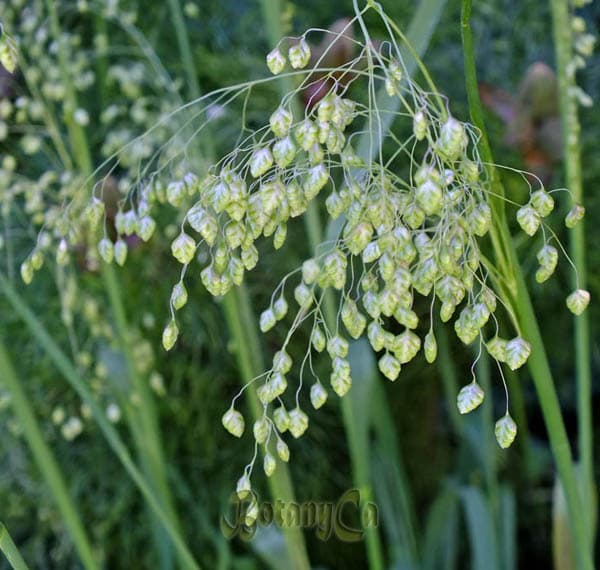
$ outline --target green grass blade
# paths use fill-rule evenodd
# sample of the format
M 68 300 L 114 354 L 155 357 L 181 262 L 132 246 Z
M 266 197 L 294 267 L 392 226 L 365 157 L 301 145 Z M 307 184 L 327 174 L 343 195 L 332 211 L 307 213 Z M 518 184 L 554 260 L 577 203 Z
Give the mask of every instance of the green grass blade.
M 130 332 L 121 293 L 121 288 L 113 265 L 103 264 L 102 275 L 112 311 L 115 327 L 121 350 L 125 360 L 127 376 L 130 380 L 133 390 L 140 401 L 140 405 L 133 407 L 127 415 L 139 459 L 145 475 L 162 507 L 169 517 L 174 527 L 180 532 L 179 523 L 174 507 L 169 486 L 155 403 L 147 383 L 137 370 L 134 358 Z M 161 562 L 161 568 L 165 569 L 174 567 L 170 541 L 159 520 L 152 516 L 153 531 Z
M 504 485 L 499 492 L 500 515 L 497 527 L 499 528 L 499 555 L 501 563 L 501 568 L 505 570 L 516 570 L 517 566 L 517 514 L 515 492 L 510 488 Z
M 501 198 L 505 193 L 495 168 L 492 154 L 486 133 L 478 87 L 472 34 L 470 27 L 471 0 L 462 0 L 462 30 L 466 84 L 470 110 L 473 122 L 481 131 L 480 151 L 483 159 L 488 165 L 491 184 L 498 198 L 492 199 L 493 225 L 491 235 L 502 278 L 512 285 L 503 294 L 506 304 L 513 307 L 524 336 L 531 343 L 531 355 L 528 362 L 548 432 L 551 448 L 564 489 L 569 510 L 572 530 L 580 568 L 590 570 L 594 567 L 589 546 L 588 532 L 582 512 L 581 502 L 577 487 L 573 458 L 543 341 L 528 291 L 511 238 L 504 211 L 504 205 Z
M 0 521 L 0 552 L 2 552 L 11 566 L 12 570 L 30 570 L 22 557 L 4 524 Z
M 183 567 L 197 569 L 199 568 L 178 530 L 174 526 L 149 484 L 134 462 L 127 448 L 115 428 L 111 425 L 86 384 L 70 361 L 39 320 L 26 304 L 4 275 L 0 274 L 0 289 L 12 307 L 26 325 L 34 337 L 64 377 L 90 409 L 95 421 L 105 437 L 111 448 L 119 459 L 168 534 L 179 556 Z
M 7 350 L 2 339 L 0 339 L 0 382 L 10 395 L 11 405 L 33 456 L 35 462 L 51 492 L 81 561 L 86 569 L 94 569 L 98 568 L 91 544 L 69 492 L 62 473 L 56 460 L 45 440 L 22 384 L 16 374 Z
M 471 570 L 500 570 L 497 556 L 497 545 L 495 537 L 494 524 L 491 508 L 481 490 L 476 487 L 462 487 L 460 494 L 467 524 L 471 547 Z
M 425 527 L 422 562 L 421 566 L 422 570 L 454 570 L 457 566 L 459 519 L 459 498 L 457 492 L 448 484 L 433 503 L 427 516 Z
M 571 70 L 574 55 L 571 22 L 571 9 L 568 0 L 550 0 L 552 15 L 562 130 L 563 154 L 566 176 L 566 186 L 570 191 L 575 202 L 581 204 L 583 200 L 583 183 L 580 136 L 581 132 L 577 99 L 572 92 L 576 85 L 575 75 Z M 575 348 L 575 366 L 577 382 L 578 445 L 582 475 L 584 479 L 582 490 L 583 515 L 585 516 L 590 552 L 594 552 L 596 499 L 594 485 L 592 395 L 591 350 L 589 312 L 585 311 L 582 315 L 574 316 Z M 570 253 L 577 272 L 574 280 L 574 288 L 586 288 L 586 262 L 585 225 L 583 220 L 570 231 Z

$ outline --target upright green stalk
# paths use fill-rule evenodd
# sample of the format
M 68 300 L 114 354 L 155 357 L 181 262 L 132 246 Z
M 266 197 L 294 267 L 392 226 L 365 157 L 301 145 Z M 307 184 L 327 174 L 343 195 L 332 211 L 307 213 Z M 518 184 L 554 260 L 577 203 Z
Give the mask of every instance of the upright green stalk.
M 0 552 L 2 552 L 11 566 L 13 570 L 29 570 L 27 565 L 23 559 L 4 524 L 0 522 Z
M 573 61 L 572 31 L 568 0 L 551 0 L 554 37 L 561 115 L 563 150 L 566 178 L 566 186 L 571 192 L 575 202 L 582 203 L 583 199 L 580 135 L 580 125 L 576 98 L 570 93 L 575 85 L 574 73 L 569 71 Z M 589 544 L 592 551 L 594 547 L 595 508 L 593 462 L 590 333 L 589 313 L 585 312 L 574 318 L 575 341 L 575 361 L 577 385 L 578 440 L 581 475 L 581 493 L 586 525 L 590 529 Z M 577 271 L 574 288 L 586 288 L 585 224 L 582 219 L 570 232 L 570 254 Z
M 489 175 L 494 192 L 498 197 L 492 199 L 492 205 L 495 216 L 493 225 L 494 251 L 496 255 L 500 254 L 506 268 L 501 268 L 501 276 L 506 284 L 500 292 L 507 304 L 514 309 L 518 324 L 531 345 L 531 354 L 528 364 L 536 389 L 550 440 L 550 444 L 564 489 L 569 512 L 574 543 L 580 569 L 590 570 L 594 568 L 587 538 L 586 522 L 581 515 L 581 503 L 577 488 L 574 466 L 569 442 L 560 409 L 559 402 L 547 358 L 544 345 L 522 271 L 521 271 L 505 217 L 502 198 L 503 188 L 495 168 L 489 166 Z M 489 165 L 493 164 L 493 158 L 486 134 L 482 108 L 478 90 L 472 34 L 470 26 L 471 0 L 462 0 L 462 19 L 461 17 L 466 85 L 472 120 L 481 131 L 482 137 L 480 148 L 484 162 Z M 504 250 L 498 251 L 499 245 Z
M 2 385 L 8 392 L 13 409 L 36 464 L 49 487 L 81 561 L 85 568 L 93 570 L 99 568 L 86 532 L 69 492 L 59 466 L 52 452 L 46 443 L 43 435 L 25 392 L 12 364 L 7 350 L 2 339 L 0 339 L 0 376 Z M 0 526 L 0 538 L 4 529 Z
M 256 323 L 247 289 L 243 285 L 224 296 L 222 301 L 227 327 L 232 338 L 238 366 L 244 383 L 248 382 L 264 371 L 260 340 L 256 327 Z M 188 92 L 192 100 L 201 97 L 201 91 L 195 68 L 189 40 L 181 11 L 179 0 L 168 0 L 186 75 Z M 298 528 L 285 528 L 283 531 L 288 553 L 295 570 L 308 570 L 310 565 L 302 530 Z M 275 472 L 268 480 L 270 492 L 273 498 L 291 501 L 295 500 L 293 485 L 287 465 L 280 463 Z M 246 392 L 249 399 L 250 410 L 254 420 L 260 419 L 264 413 L 255 390 L 251 389 Z M 203 137 L 201 144 L 205 160 L 211 160 L 215 153 L 209 137 Z
M 170 493 L 165 460 L 162 447 L 155 404 L 145 379 L 138 372 L 134 361 L 131 335 L 116 273 L 111 265 L 105 264 L 102 268 L 102 275 L 112 311 L 118 339 L 126 364 L 127 374 L 132 384 L 132 390 L 139 399 L 139 405 L 134 407 L 128 418 L 144 473 L 175 528 L 181 531 Z M 161 568 L 172 568 L 172 555 L 167 536 L 157 518 L 153 517 L 153 530 L 161 560 Z

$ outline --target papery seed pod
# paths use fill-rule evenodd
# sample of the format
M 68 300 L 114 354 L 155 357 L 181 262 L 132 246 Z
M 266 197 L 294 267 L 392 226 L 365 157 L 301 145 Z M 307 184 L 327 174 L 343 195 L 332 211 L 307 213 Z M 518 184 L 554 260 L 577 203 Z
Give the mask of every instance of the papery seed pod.
M 65 239 L 61 239 L 57 247 L 56 253 L 56 257 L 55 257 L 57 265 L 62 266 L 66 265 L 69 260 L 69 253 L 67 241 Z
M 569 309 L 573 314 L 578 315 L 582 314 L 590 303 L 590 293 L 586 290 L 581 289 L 577 289 L 567 297 L 566 304 Z
M 491 340 L 486 343 L 486 348 L 489 354 L 495 359 L 500 362 L 506 362 L 506 349 L 507 341 L 501 338 L 496 335 Z
M 327 393 L 326 391 L 320 382 L 316 382 L 316 383 L 312 385 L 310 392 L 310 397 L 311 403 L 315 409 L 319 409 L 324 405 L 327 400 Z
M 482 237 L 487 234 L 491 225 L 491 210 L 488 204 L 484 203 L 480 203 L 467 215 L 467 221 L 474 234 L 480 237 Z
M 419 337 L 411 331 L 407 329 L 401 334 L 395 337 L 392 349 L 400 364 L 404 364 L 410 362 L 417 354 L 421 347 L 421 341 Z
M 370 263 L 376 261 L 382 254 L 381 249 L 377 240 L 376 240 L 369 243 L 364 249 L 362 255 L 363 261 L 366 263 Z
M 273 156 L 269 148 L 262 148 L 255 151 L 250 158 L 249 162 L 251 175 L 256 179 L 266 173 L 273 165 Z
M 248 476 L 245 472 L 244 474 L 238 481 L 236 487 L 236 493 L 240 499 L 245 499 L 249 494 L 251 490 L 251 484 Z
M 186 218 L 191 227 L 200 234 L 207 243 L 210 246 L 214 245 L 219 230 L 217 220 L 203 208 L 200 204 L 195 204 L 188 212 Z
M 311 54 L 310 48 L 308 44 L 303 37 L 298 44 L 292 45 L 289 49 L 288 54 L 288 58 L 291 66 L 295 69 L 301 69 L 305 67 L 309 62 Z
M 302 265 L 302 276 L 303 280 L 306 284 L 310 285 L 316 282 L 320 274 L 320 269 L 319 265 L 316 260 L 312 259 L 307 259 Z
M 283 349 L 276 352 L 273 359 L 273 370 L 280 373 L 285 374 L 291 369 L 292 365 L 292 360 L 288 353 Z
M 290 136 L 288 136 L 276 142 L 273 146 L 272 153 L 276 164 L 281 168 L 285 168 L 291 164 L 296 156 L 297 148 Z
M 461 168 L 464 176 L 467 182 L 472 185 L 476 184 L 479 180 L 479 165 L 475 162 L 468 159 L 464 159 L 461 164 Z
M 241 248 L 241 260 L 246 270 L 250 271 L 255 267 L 258 261 L 259 256 L 257 248 L 251 243 L 249 246 Z
M 427 120 L 423 111 L 419 110 L 415 114 L 413 118 L 413 132 L 417 140 L 420 141 L 424 139 L 427 133 Z
M 373 321 L 368 325 L 367 335 L 370 343 L 374 351 L 378 352 L 384 348 L 385 344 L 385 337 L 383 328 L 377 321 Z
M 332 359 L 337 357 L 344 358 L 348 355 L 349 347 L 348 341 L 339 335 L 335 335 L 330 338 L 327 343 L 327 350 L 329 354 Z
M 300 283 L 294 290 L 294 297 L 299 306 L 304 309 L 308 309 L 312 305 L 313 297 L 312 290 L 303 283 Z
M 393 78 L 389 77 L 385 79 L 385 89 L 388 96 L 392 97 L 398 94 L 396 83 Z
M 339 129 L 335 127 L 330 127 L 326 140 L 326 146 L 329 153 L 334 154 L 339 154 L 343 151 L 346 140 L 344 135 Z
M 334 190 L 327 198 L 325 202 L 326 207 L 329 215 L 332 219 L 336 219 L 344 212 L 345 206 L 343 199 L 340 197 L 339 193 Z
M 225 241 L 227 245 L 230 249 L 234 249 L 240 246 L 244 242 L 245 234 L 246 229 L 244 224 L 240 222 L 231 221 L 225 226 L 224 233 Z
M 277 75 L 284 69 L 286 61 L 285 56 L 278 50 L 280 49 L 274 48 L 266 57 L 266 62 L 268 67 L 272 74 Z
M 225 180 L 221 180 L 212 188 L 211 197 L 211 203 L 214 209 L 217 214 L 223 212 L 228 206 L 231 202 L 231 192 L 229 184 Z
M 264 417 L 254 422 L 253 429 L 253 434 L 256 441 L 260 446 L 265 443 L 270 433 L 270 424 L 268 420 Z
M 382 306 L 380 300 L 380 296 L 374 291 L 369 290 L 364 293 L 362 297 L 363 306 L 371 318 L 376 319 L 379 317 L 382 311 Z M 392 314 L 393 308 L 390 314 Z
M 346 237 L 346 244 L 349 250 L 354 255 L 360 255 L 370 242 L 373 236 L 374 229 L 371 223 L 364 221 L 354 226 L 344 237 Z
M 308 427 L 309 420 L 307 416 L 300 408 L 297 407 L 289 412 L 290 421 L 289 430 L 293 437 L 297 439 L 303 435 Z
M 180 263 L 185 265 L 192 261 L 196 250 L 196 242 L 189 236 L 183 232 L 172 242 L 171 249 L 173 255 Z
M 242 414 L 238 411 L 232 407 L 222 416 L 222 423 L 226 430 L 230 433 L 236 437 L 241 437 L 244 431 L 245 427 L 245 423 Z
M 322 352 L 325 348 L 327 343 L 325 335 L 319 326 L 315 326 L 312 331 L 310 340 L 313 347 L 317 352 Z
M 176 342 L 178 337 L 179 331 L 176 321 L 172 319 L 167 325 L 163 331 L 162 338 L 162 343 L 165 350 L 168 351 L 172 349 Z
M 495 433 L 496 439 L 501 448 L 508 448 L 512 444 L 516 437 L 517 431 L 517 425 L 508 413 L 495 423 Z
M 418 326 L 419 320 L 417 315 L 412 309 L 408 309 L 402 306 L 397 306 L 394 312 L 394 317 L 397 322 L 410 329 L 414 329 Z
M 127 243 L 123 240 L 119 238 L 114 245 L 114 256 L 115 260 L 119 266 L 123 266 L 126 260 L 128 251 Z
M 326 185 L 329 180 L 329 174 L 326 165 L 322 163 L 309 169 L 309 170 L 303 184 L 303 189 L 307 200 L 309 201 L 315 198 L 323 187 Z
M 141 218 L 138 222 L 137 227 L 137 233 L 142 240 L 146 242 L 151 238 L 156 228 L 156 223 L 154 219 L 147 215 Z
M 334 97 L 331 93 L 323 97 L 317 106 L 317 115 L 318 121 L 324 123 L 328 122 L 331 118 L 334 108 Z
M 520 337 L 515 337 L 515 338 L 507 342 L 505 349 L 506 355 L 506 362 L 511 369 L 511 370 L 515 370 L 521 367 L 527 360 L 531 352 L 531 347 L 529 343 Z
M 546 217 L 553 211 L 554 207 L 554 201 L 550 194 L 548 194 L 545 190 L 541 189 L 534 192 L 531 196 L 530 202 L 532 206 L 541 218 Z
M 29 257 L 30 262 L 34 271 L 40 270 L 43 265 L 44 259 L 42 252 L 38 249 L 34 249 L 31 253 Z
M 252 527 L 256 522 L 258 517 L 259 511 L 258 504 L 256 500 L 252 500 L 248 506 L 245 513 L 244 518 L 244 523 L 246 527 Z
M 438 348 L 436 339 L 432 330 L 430 330 L 425 337 L 424 342 L 424 351 L 425 357 L 427 362 L 431 364 L 436 360 Z
M 288 311 L 288 304 L 284 296 L 282 294 L 275 302 L 273 305 L 273 313 L 276 319 L 279 320 L 283 319 L 286 315 Z
M 270 453 L 266 453 L 263 460 L 263 469 L 267 477 L 270 477 L 274 472 L 276 468 L 276 461 L 274 457 Z
M 457 406 L 460 413 L 465 414 L 470 412 L 477 408 L 484 400 L 484 391 L 474 379 L 471 383 L 463 387 L 460 391 L 457 398 Z
M 272 308 L 268 308 L 260 314 L 260 328 L 261 332 L 265 333 L 272 329 L 275 325 L 277 321 L 274 312 Z
M 398 377 L 401 370 L 401 366 L 399 361 L 395 357 L 388 353 L 386 353 L 379 359 L 378 364 L 379 369 L 385 377 L 394 382 Z
M 416 204 L 414 203 L 409 205 L 406 209 L 403 214 L 403 221 L 412 229 L 418 229 L 423 223 L 425 219 L 425 212 Z
M 273 246 L 275 250 L 280 249 L 283 245 L 287 236 L 287 224 L 282 223 L 278 225 L 274 235 L 273 242 Z
M 111 263 L 113 259 L 114 255 L 114 248 L 113 244 L 111 240 L 107 238 L 102 238 L 98 244 L 98 249 L 99 253 L 103 260 L 107 263 Z
M 568 213 L 565 219 L 565 223 L 566 227 L 571 229 L 576 226 L 579 221 L 584 218 L 585 212 L 585 208 L 577 203 Z
M 443 201 L 443 196 L 441 188 L 436 183 L 429 179 L 418 186 L 415 191 L 415 197 L 418 204 L 427 215 L 433 215 L 439 213 L 441 209 Z
M 284 406 L 280 406 L 274 410 L 273 415 L 273 420 L 277 429 L 281 434 L 288 430 L 289 426 L 290 419 L 287 411 Z
M 440 134 L 436 148 L 447 160 L 456 160 L 463 151 L 467 144 L 468 139 L 463 124 L 452 117 L 449 117 L 440 129 Z
M 20 271 L 21 277 L 23 281 L 26 285 L 30 284 L 33 279 L 34 273 L 34 269 L 30 259 L 28 258 L 20 265 Z
M 270 125 L 271 129 L 276 136 L 280 138 L 285 137 L 288 133 L 293 121 L 293 116 L 291 112 L 284 108 L 280 107 L 270 116 Z
M 325 144 L 327 140 L 332 128 L 332 124 L 329 122 L 316 121 L 316 125 L 318 130 L 318 134 L 317 141 L 319 144 L 315 143 L 311 148 L 309 152 L 310 153 L 316 152 L 315 157 L 310 156 L 309 159 L 313 164 L 315 159 L 320 154 L 320 158 L 322 161 L 324 156 L 323 151 L 319 145 L 320 144 Z
M 541 221 L 538 213 L 532 207 L 528 206 L 524 206 L 518 210 L 516 218 L 518 223 L 525 233 L 531 236 L 535 235 L 540 225 Z
M 293 134 L 303 150 L 307 151 L 317 142 L 318 134 L 318 128 L 311 120 L 307 118 L 296 127 Z
M 283 440 L 279 439 L 277 441 L 276 447 L 277 453 L 279 457 L 282 461 L 287 462 L 289 461 L 290 455 L 289 449 L 287 445 Z
M 174 285 L 172 290 L 171 297 L 171 304 L 175 310 L 179 310 L 186 304 L 188 299 L 188 295 L 187 290 L 183 282 L 179 282 Z
M 167 200 L 172 206 L 177 207 L 181 206 L 186 197 L 187 193 L 186 187 L 183 181 L 173 181 L 168 184 L 166 190 L 166 194 Z
M 480 331 L 470 317 L 470 311 L 466 307 L 461 313 L 459 317 L 455 322 L 454 328 L 458 337 L 464 344 L 469 345 L 479 336 Z
M 352 384 L 352 380 L 350 374 L 346 374 L 338 372 L 334 370 L 330 377 L 330 383 L 332 388 L 336 394 L 340 397 L 345 396 L 351 388 Z
M 100 200 L 94 197 L 89 205 L 85 208 L 84 214 L 92 230 L 93 229 L 97 228 L 100 222 L 104 218 L 105 208 L 104 203 Z
M 125 235 L 130 236 L 137 232 L 138 222 L 136 212 L 132 209 L 124 213 L 122 218 L 123 222 L 122 230 Z

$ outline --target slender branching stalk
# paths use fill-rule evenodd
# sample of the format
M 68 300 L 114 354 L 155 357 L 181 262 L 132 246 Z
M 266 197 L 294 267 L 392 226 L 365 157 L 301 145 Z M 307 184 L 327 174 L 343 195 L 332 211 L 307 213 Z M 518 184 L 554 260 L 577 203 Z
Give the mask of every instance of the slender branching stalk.
M 561 115 L 562 135 L 566 185 L 572 193 L 575 201 L 580 204 L 583 202 L 583 191 L 581 159 L 580 128 L 578 113 L 578 102 L 573 93 L 575 86 L 573 42 L 568 0 L 551 0 L 557 73 Z M 590 530 L 589 545 L 592 552 L 594 548 L 595 508 L 593 461 L 590 333 L 590 325 L 588 312 L 574 318 L 575 344 L 575 365 L 577 384 L 578 443 L 581 476 L 581 493 L 583 510 L 586 526 Z M 570 234 L 570 253 L 577 272 L 574 288 L 586 288 L 586 264 L 584 223 L 579 223 Z
M 4 524 L 0 522 L 0 552 L 2 552 L 11 566 L 13 570 L 28 570 L 28 567 L 17 548 Z
M 70 535 L 79 557 L 85 568 L 93 570 L 99 567 L 86 531 L 71 497 L 65 480 L 58 464 L 51 450 L 46 443 L 42 432 L 23 386 L 15 371 L 6 348 L 2 339 L 0 339 L 0 375 L 3 385 L 10 397 L 11 404 L 24 436 L 31 451 L 35 462 L 50 490 L 62 517 L 65 526 Z M 0 540 L 4 529 L 0 528 Z
M 493 201 L 494 220 L 493 247 L 498 260 L 499 271 L 505 285 L 501 288 L 504 292 L 504 302 L 513 309 L 518 324 L 531 344 L 531 356 L 528 363 L 541 406 L 558 472 L 565 490 L 579 568 L 592 570 L 593 564 L 588 546 L 586 523 L 581 514 L 581 502 L 578 492 L 571 450 L 543 342 L 537 321 L 521 269 L 518 262 L 505 217 L 502 213 L 504 209 L 502 200 L 496 197 Z M 466 84 L 472 121 L 481 131 L 481 151 L 484 162 L 493 165 L 493 158 L 486 134 L 482 108 L 478 90 L 472 33 L 470 28 L 471 0 L 463 0 L 461 17 Z M 495 167 L 489 166 L 489 173 L 496 196 L 503 196 L 504 192 Z

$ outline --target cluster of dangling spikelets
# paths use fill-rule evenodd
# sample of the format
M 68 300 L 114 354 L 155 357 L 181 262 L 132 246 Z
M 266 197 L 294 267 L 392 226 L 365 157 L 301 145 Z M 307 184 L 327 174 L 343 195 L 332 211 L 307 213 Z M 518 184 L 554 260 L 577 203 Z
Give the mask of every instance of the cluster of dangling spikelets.
M 330 218 L 342 220 L 340 233 L 332 244 L 283 279 L 273 295 L 271 304 L 260 316 L 260 329 L 266 334 L 291 311 L 284 289 L 296 272 L 302 276 L 293 290 L 295 316 L 283 346 L 274 355 L 271 368 L 253 381 L 265 411 L 253 426 L 256 453 L 237 484 L 241 496 L 250 490 L 250 477 L 260 445 L 264 448 L 264 472 L 270 476 L 276 468 L 275 455 L 288 462 L 290 451 L 282 436 L 288 430 L 295 439 L 305 434 L 310 420 L 298 403 L 306 367 L 314 377 L 309 396 L 315 410 L 325 404 L 329 392 L 312 368 L 312 354 L 326 352 L 331 360 L 330 388 L 342 398 L 352 386 L 348 338 L 357 339 L 365 333 L 374 351 L 380 354 L 377 365 L 384 376 L 393 382 L 422 348 L 428 363 L 436 361 L 437 345 L 432 325 L 434 305 L 440 302 L 439 316 L 444 323 L 453 318 L 456 334 L 465 345 L 479 340 L 494 359 L 515 371 L 527 361 L 531 348 L 522 337 L 500 338 L 495 314 L 499 299 L 488 284 L 488 274 L 480 255 L 479 240 L 488 233 L 492 223 L 489 185 L 477 151 L 477 136 L 473 128 L 435 107 L 413 81 L 403 86 L 404 66 L 399 54 L 392 57 L 368 44 L 361 47 L 376 63 L 369 68 L 369 78 L 382 81 L 389 96 L 400 98 L 413 127 L 410 139 L 400 143 L 392 132 L 387 136 L 398 143 L 398 152 L 388 161 L 366 161 L 353 150 L 348 129 L 359 115 L 372 125 L 379 113 L 372 105 L 362 105 L 347 96 L 347 88 L 337 84 L 302 118 L 294 117 L 289 96 L 270 117 L 269 125 L 255 132 L 202 178 L 191 172 L 166 185 L 157 177 L 137 189 L 135 206 L 118 212 L 114 222 L 119 236 L 136 235 L 148 241 L 156 228 L 152 207 L 165 201 L 180 208 L 193 198 L 195 202 L 185 213 L 180 232 L 171 244 L 172 255 L 184 266 L 170 297 L 171 318 L 163 333 L 164 349 L 171 350 L 179 334 L 175 315 L 189 300 L 183 277 L 201 247 L 211 258 L 199 275 L 211 295 L 224 295 L 255 267 L 260 255 L 255 243 L 261 237 L 272 237 L 275 249 L 285 244 L 288 220 L 302 215 L 328 184 L 332 188 L 324 203 Z M 294 362 L 286 349 L 294 331 L 307 320 L 312 324 L 309 346 L 300 367 L 300 380 L 295 392 L 295 405 L 288 411 L 282 400 Z M 552 195 L 542 187 L 530 193 L 530 201 L 517 211 L 517 222 L 530 237 L 535 235 L 555 206 Z M 266 56 L 271 73 L 280 74 L 288 62 L 293 69 L 303 69 L 310 61 L 310 46 L 304 38 L 290 46 L 286 56 L 278 47 Z M 538 254 L 540 266 L 535 276 L 540 283 L 549 278 L 557 267 L 558 251 L 543 230 L 544 244 Z M 109 240 L 105 231 L 97 246 L 103 261 L 124 264 L 127 254 L 126 239 Z M 458 393 L 458 410 L 464 414 L 478 407 L 485 396 L 475 377 Z M 242 437 L 246 421 L 234 404 L 247 386 L 236 396 L 221 421 L 233 436 Z M 430 299 L 429 329 L 423 340 L 414 332 L 421 320 L 414 309 L 414 292 Z M 495 432 L 500 447 L 509 447 L 516 436 L 516 424 L 508 413 L 496 422 Z M 103 199 L 94 197 L 84 212 L 91 228 L 99 228 L 106 215 Z M 321 309 L 326 290 L 335 290 L 340 300 L 336 322 L 327 322 Z M 589 303 L 589 293 L 578 289 L 567 298 L 568 309 L 579 315 Z M 41 265 L 41 253 L 35 250 L 21 267 L 26 282 Z M 571 228 L 583 217 L 584 209 L 576 204 L 566 217 L 566 225 Z M 404 179 L 398 174 L 397 161 L 408 156 L 411 174 Z M 405 327 L 399 335 L 390 330 L 391 322 Z M 415 160 L 415 148 L 422 148 L 422 160 Z M 489 322 L 495 332 L 483 335 Z

